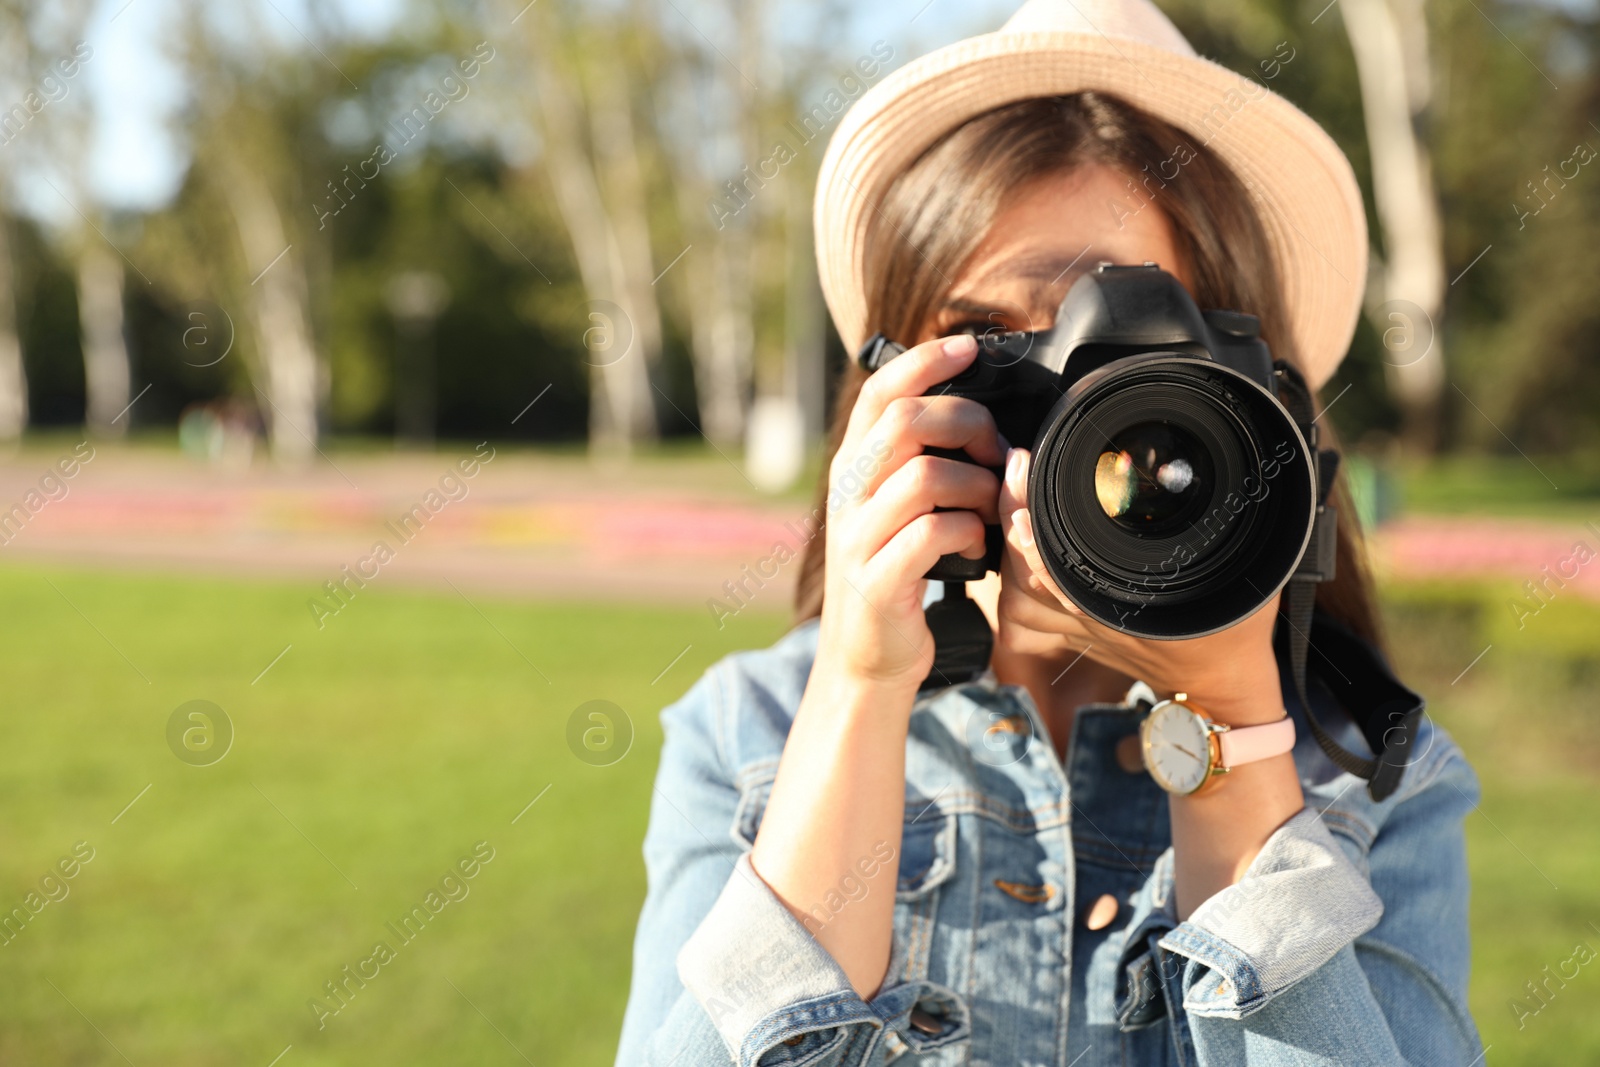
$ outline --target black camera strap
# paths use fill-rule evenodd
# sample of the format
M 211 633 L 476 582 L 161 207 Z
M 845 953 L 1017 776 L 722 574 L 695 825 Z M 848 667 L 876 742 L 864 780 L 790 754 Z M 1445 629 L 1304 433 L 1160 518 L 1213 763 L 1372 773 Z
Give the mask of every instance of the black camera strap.
M 1425 709 L 1424 700 L 1397 680 L 1371 646 L 1315 610 L 1316 585 L 1334 578 L 1337 534 L 1336 509 L 1327 502 L 1340 459 L 1335 451 L 1320 449 L 1312 393 L 1297 369 L 1283 361 L 1273 363 L 1281 401 L 1299 427 L 1315 459 L 1317 509 L 1311 538 L 1300 565 L 1287 585 L 1275 645 L 1280 656 L 1287 654 L 1295 689 L 1311 731 L 1320 748 L 1336 766 L 1367 781 L 1370 798 L 1380 802 L 1397 789 Z M 1375 757 L 1364 757 L 1340 744 L 1321 723 L 1308 693 L 1308 664 L 1316 667 L 1312 677 L 1354 718 Z
M 934 660 L 929 672 L 920 685 L 919 693 L 972 681 L 988 669 L 993 647 L 994 633 L 981 609 L 968 595 L 965 582 L 944 581 L 942 598 L 928 605 L 925 610 L 925 619 L 935 640 Z

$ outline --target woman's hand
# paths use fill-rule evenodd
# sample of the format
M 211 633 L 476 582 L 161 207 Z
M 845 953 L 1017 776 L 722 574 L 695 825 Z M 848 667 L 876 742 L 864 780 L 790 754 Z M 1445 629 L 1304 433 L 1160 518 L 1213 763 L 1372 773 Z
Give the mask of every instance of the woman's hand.
M 985 523 L 997 523 L 997 480 L 986 467 L 999 467 L 1007 448 L 986 408 L 971 399 L 921 395 L 969 366 L 978 349 L 974 337 L 961 335 L 920 344 L 887 363 L 864 383 L 830 468 L 826 526 L 826 574 L 817 659 L 862 681 L 914 692 L 931 667 L 934 644 L 922 612 L 923 576 L 945 553 L 982 557 Z M 963 449 L 981 465 L 922 454 L 926 447 Z
M 1162 697 L 1181 690 L 1220 722 L 1236 725 L 1271 721 L 1284 715 L 1272 643 L 1277 597 L 1250 617 L 1222 632 L 1190 640 L 1158 641 L 1131 636 L 1090 619 L 1062 593 L 1044 566 L 1034 539 L 1026 492 L 1030 455 L 1020 447 L 1009 452 L 999 508 L 1006 544 L 998 606 L 1000 638 L 1033 650 L 1050 637 L 1068 643 L 1091 658 L 1150 685 Z
M 923 576 L 944 553 L 983 554 L 985 521 L 997 522 L 998 479 L 982 466 L 922 454 L 925 447 L 963 449 L 982 464 L 999 467 L 1005 451 L 989 411 L 972 400 L 922 394 L 968 367 L 977 352 L 975 339 L 966 336 L 921 344 L 890 361 L 864 384 L 829 472 L 824 602 L 815 661 L 792 724 L 751 856 L 751 867 L 832 956 L 863 998 L 871 998 L 887 974 L 898 863 L 881 860 L 899 854 L 906 801 L 905 760 L 907 725 L 917 689 L 932 663 L 933 641 L 922 612 Z M 836 907 L 839 885 L 865 886 L 846 906 Z
M 1044 567 L 1036 545 L 1026 499 L 1029 454 L 1017 448 L 1009 454 L 999 508 L 1007 545 L 997 610 L 1003 641 L 1010 630 L 1023 630 L 1018 643 L 1041 643 L 1052 635 L 1125 674 L 1145 681 L 1162 697 L 1181 690 L 1217 721 L 1239 727 L 1273 721 L 1285 715 L 1272 643 L 1277 599 L 1227 630 L 1206 637 L 1177 641 L 1155 641 L 1133 637 L 1091 620 L 1067 600 Z M 1291 752 L 1236 767 L 1212 790 L 1191 796 L 1172 796 L 1168 805 L 1174 846 L 1174 894 L 1178 918 L 1185 921 L 1202 902 L 1240 880 L 1272 833 L 1305 805 Z

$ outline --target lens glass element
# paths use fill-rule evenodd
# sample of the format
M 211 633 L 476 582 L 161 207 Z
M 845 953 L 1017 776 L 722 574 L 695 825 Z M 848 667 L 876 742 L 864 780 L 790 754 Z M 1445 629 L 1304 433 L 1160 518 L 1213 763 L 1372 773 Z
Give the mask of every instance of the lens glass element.
M 1209 451 L 1191 434 L 1170 421 L 1139 421 L 1113 436 L 1095 464 L 1095 495 L 1106 515 L 1128 530 L 1147 536 L 1158 535 L 1187 520 L 1209 498 L 1215 475 Z

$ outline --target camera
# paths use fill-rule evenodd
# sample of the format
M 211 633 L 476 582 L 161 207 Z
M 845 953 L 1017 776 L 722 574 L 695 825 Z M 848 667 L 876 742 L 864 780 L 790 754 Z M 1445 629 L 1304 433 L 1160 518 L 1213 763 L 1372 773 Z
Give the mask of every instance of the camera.
M 1034 332 L 992 330 L 978 335 L 979 351 L 968 369 L 927 394 L 966 397 L 986 405 L 1007 441 L 1032 444 L 1027 502 L 1042 562 L 1063 593 L 1087 615 L 1122 632 L 1155 639 L 1192 638 L 1226 629 L 1264 606 L 1294 576 L 1324 581 L 1333 575 L 1333 512 L 1321 505 L 1336 466 L 1337 454 L 1319 450 L 1309 391 L 1292 367 L 1273 360 L 1254 316 L 1230 310 L 1200 311 L 1179 280 L 1152 263 L 1124 266 L 1103 263 L 1080 277 L 1065 295 L 1050 329 Z M 998 527 L 990 527 L 984 559 L 944 556 L 926 577 L 951 582 L 974 581 L 999 568 L 1002 547 Z M 861 349 L 857 362 L 871 372 L 905 349 L 878 334 Z M 929 449 L 931 453 L 971 461 L 964 453 Z

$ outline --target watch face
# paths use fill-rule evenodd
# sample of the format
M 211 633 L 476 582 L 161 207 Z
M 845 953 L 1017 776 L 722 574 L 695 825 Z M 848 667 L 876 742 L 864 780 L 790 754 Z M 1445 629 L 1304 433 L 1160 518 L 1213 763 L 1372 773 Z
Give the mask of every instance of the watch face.
M 1202 719 L 1183 704 L 1165 703 L 1153 710 L 1144 725 L 1144 753 L 1146 766 L 1159 785 L 1169 791 L 1182 794 L 1193 792 L 1205 782 L 1210 764 L 1210 739 Z

